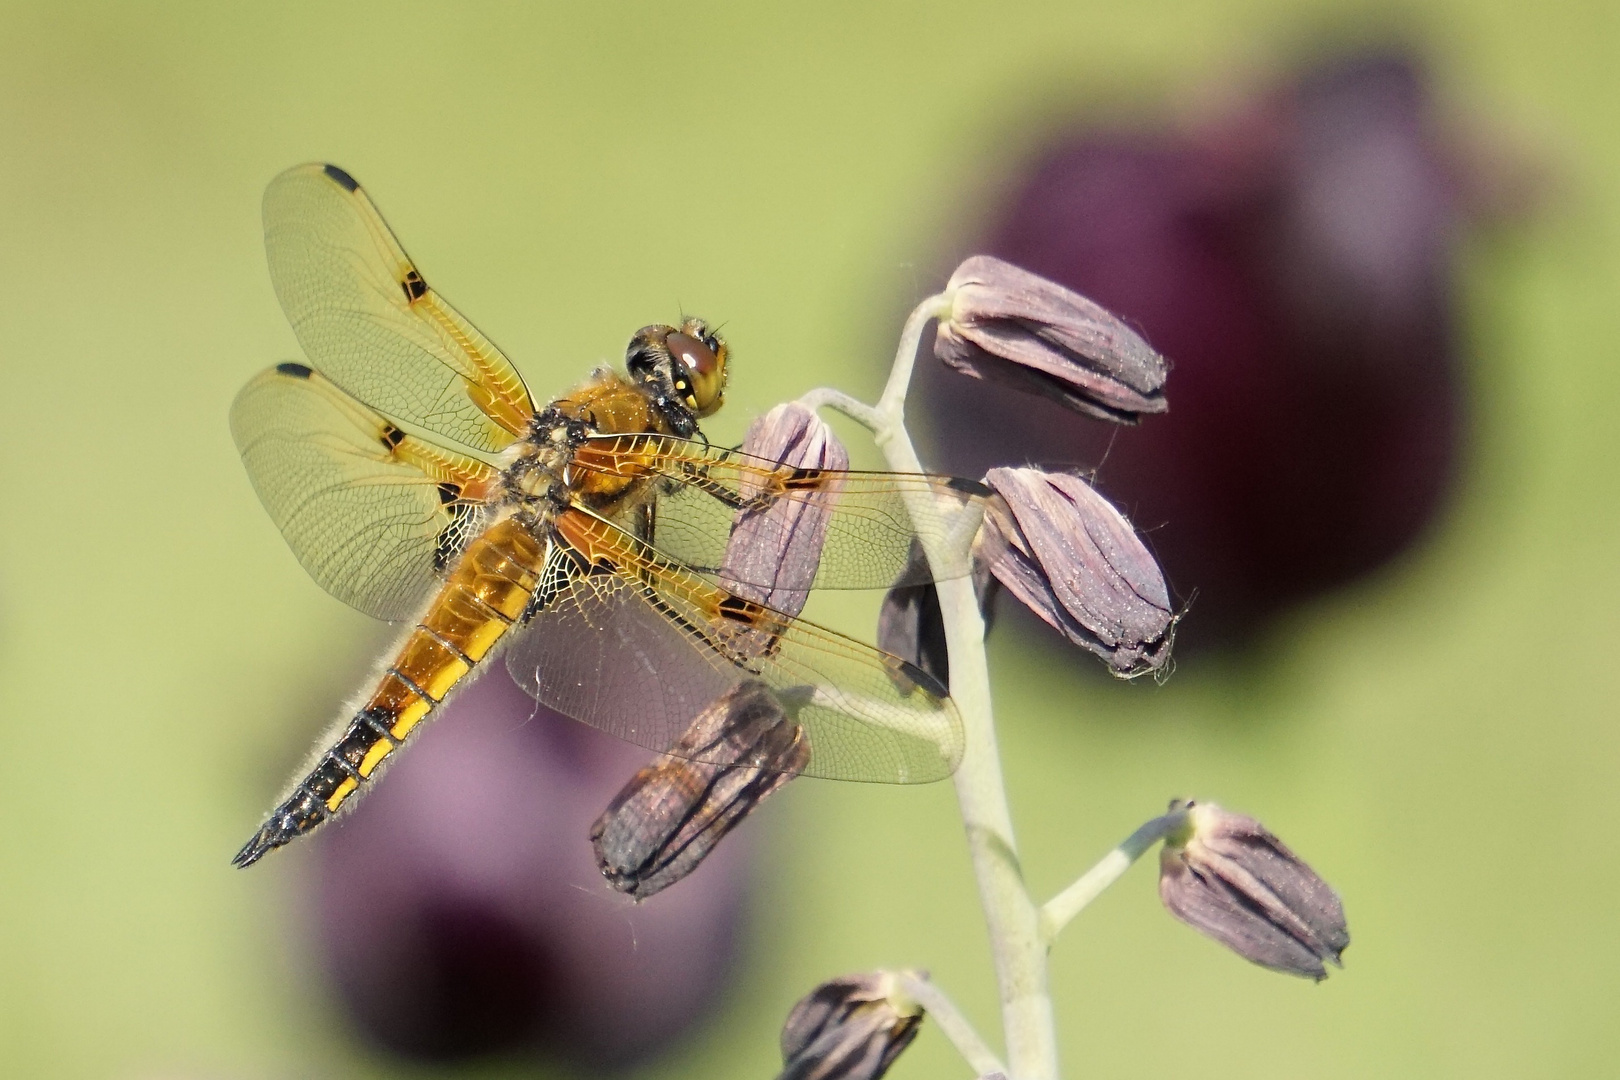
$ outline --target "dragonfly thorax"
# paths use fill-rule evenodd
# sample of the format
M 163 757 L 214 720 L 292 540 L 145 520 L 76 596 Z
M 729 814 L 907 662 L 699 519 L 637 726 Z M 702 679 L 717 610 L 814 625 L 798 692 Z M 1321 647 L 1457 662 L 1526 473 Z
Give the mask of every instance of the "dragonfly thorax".
M 507 449 L 500 462 L 504 487 L 510 501 L 527 504 L 550 502 L 560 506 L 567 503 L 571 477 L 569 465 L 578 448 L 592 432 L 587 421 L 568 414 L 554 405 L 534 416 L 530 433 Z

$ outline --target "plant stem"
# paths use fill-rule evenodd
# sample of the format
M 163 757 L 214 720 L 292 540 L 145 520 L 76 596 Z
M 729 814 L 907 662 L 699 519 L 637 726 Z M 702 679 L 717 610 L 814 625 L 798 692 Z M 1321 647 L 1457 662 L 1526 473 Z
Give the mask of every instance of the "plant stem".
M 980 1075 L 1006 1071 L 1006 1067 L 973 1028 L 951 1000 L 937 985 L 925 978 L 901 975 L 899 981 L 901 988 L 921 1006 L 971 1067 Z
M 1040 928 L 1039 914 L 1023 879 L 999 760 L 984 643 L 984 625 L 975 590 L 969 576 L 935 582 L 948 646 L 951 694 L 964 723 L 965 747 L 962 763 L 953 778 L 992 947 L 1011 1080 L 1058 1080 L 1055 1028 L 1047 980 L 1047 945 Z M 836 392 L 814 391 L 802 401 L 831 406 L 870 428 L 891 469 L 900 472 L 923 472 L 904 422 L 904 404 L 917 352 L 929 321 L 949 313 L 949 294 L 940 294 L 919 303 L 906 322 L 887 385 L 875 409 Z M 929 550 L 925 540 L 925 552 L 934 565 L 966 565 L 960 554 Z M 924 505 L 911 510 L 919 521 L 937 509 Z M 927 498 L 925 491 L 910 497 Z
M 1151 820 L 1143 825 L 1077 880 L 1041 907 L 1039 921 L 1043 941 L 1049 946 L 1066 925 L 1105 890 L 1122 876 L 1134 861 L 1156 842 L 1185 825 L 1187 814 L 1185 810 L 1178 810 Z
M 855 420 L 875 434 L 884 427 L 884 417 L 877 409 L 835 388 L 822 387 L 811 390 L 798 399 L 798 403 L 812 410 L 825 406 L 833 408 Z
M 887 384 L 877 404 L 877 409 L 889 419 L 893 430 L 904 433 L 904 405 L 909 389 L 909 384 L 923 333 L 931 321 L 948 315 L 951 309 L 952 293 L 940 293 L 925 299 L 916 306 L 905 323 Z M 918 468 L 908 471 L 922 471 Z
M 983 643 L 984 626 L 971 580 L 958 579 L 936 583 L 948 646 L 951 691 L 963 718 L 967 745 L 954 782 L 990 936 L 1001 1001 L 1006 1045 L 1012 1080 L 1057 1080 L 1054 1019 L 1047 987 L 1046 945 L 1040 934 L 1038 913 L 1025 885 L 1016 847 L 997 746 Z

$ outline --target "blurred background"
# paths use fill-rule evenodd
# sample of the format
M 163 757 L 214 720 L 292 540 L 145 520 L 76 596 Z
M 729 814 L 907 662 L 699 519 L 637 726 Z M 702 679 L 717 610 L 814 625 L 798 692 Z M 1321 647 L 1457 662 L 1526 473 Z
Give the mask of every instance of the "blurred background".
M 1172 359 L 1168 415 L 1115 434 L 1034 402 L 1012 404 L 926 377 L 913 408 L 943 469 L 1027 459 L 1085 467 L 1146 533 L 1188 612 L 1176 676 L 1121 685 L 1011 617 L 992 642 L 1002 746 L 1025 865 L 1037 894 L 1053 893 L 1174 795 L 1197 795 L 1262 818 L 1343 893 L 1354 937 L 1345 970 L 1318 987 L 1249 967 L 1165 916 L 1148 866 L 1137 867 L 1056 945 L 1051 973 L 1068 1076 L 1603 1076 L 1620 1046 L 1609 1006 L 1620 990 L 1616 844 L 1602 824 L 1615 782 L 1620 424 L 1620 304 L 1620 17 L 1610 5 L 1433 1 L 1402 5 L 1176 0 L 1164 4 L 838 5 L 0 5 L 0 500 L 0 814 L 0 1071 L 10 1076 L 276 1080 L 296 1077 L 773 1076 L 785 1012 L 821 979 L 890 964 L 926 967 L 988 1034 L 997 1028 L 988 953 L 950 789 L 793 783 L 694 876 L 639 908 L 606 891 L 591 865 L 584 828 L 646 755 L 541 716 L 496 681 L 435 727 L 348 822 L 242 873 L 227 862 L 392 633 L 320 593 L 289 554 L 250 490 L 224 422 L 236 389 L 261 367 L 299 355 L 264 273 L 258 199 L 272 175 L 305 159 L 337 161 L 365 183 L 427 276 L 514 359 L 540 395 L 619 355 L 634 328 L 692 311 L 722 324 L 736 355 L 728 407 L 708 429 L 726 443 L 769 405 L 823 383 L 874 396 L 904 312 L 970 250 L 990 250 L 1087 291 L 1140 327 Z M 969 1075 L 928 1028 L 891 1076 Z M 825 605 L 823 617 L 870 640 L 876 596 Z

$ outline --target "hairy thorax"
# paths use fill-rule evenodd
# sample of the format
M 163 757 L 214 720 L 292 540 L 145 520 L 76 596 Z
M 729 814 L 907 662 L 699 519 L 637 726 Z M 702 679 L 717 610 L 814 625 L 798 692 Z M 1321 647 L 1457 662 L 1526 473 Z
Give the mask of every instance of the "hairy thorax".
M 669 427 L 641 388 L 606 368 L 535 415 L 530 434 L 507 449 L 500 463 L 508 500 L 542 519 L 570 504 L 581 505 L 605 516 L 615 516 L 637 500 L 648 482 L 645 476 L 606 473 L 578 467 L 575 460 L 581 446 L 593 435 L 640 434 L 671 434 Z

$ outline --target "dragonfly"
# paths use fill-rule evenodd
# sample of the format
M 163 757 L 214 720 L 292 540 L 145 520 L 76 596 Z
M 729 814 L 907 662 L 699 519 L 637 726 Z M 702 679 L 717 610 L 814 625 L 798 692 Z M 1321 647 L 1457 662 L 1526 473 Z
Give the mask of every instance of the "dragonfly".
M 281 363 L 250 380 L 231 406 L 230 427 L 254 488 L 302 566 L 328 593 L 366 614 L 403 625 L 402 636 L 233 863 L 244 868 L 349 808 L 459 686 L 501 654 L 513 679 L 545 706 L 632 742 L 702 760 L 703 746 L 681 737 L 706 706 L 746 681 L 768 687 L 807 742 L 806 775 L 871 782 L 922 783 L 951 775 L 963 751 L 962 722 L 944 686 L 912 663 L 796 616 L 809 589 L 887 587 L 967 573 L 968 566 L 914 558 L 914 544 L 953 550 L 987 490 L 953 477 L 809 468 L 712 445 L 698 426 L 723 405 L 731 350 L 700 318 L 644 327 L 631 337 L 622 371 L 603 367 L 547 404 L 535 401 L 512 362 L 426 282 L 359 183 L 334 164 L 306 164 L 279 174 L 264 195 L 264 224 L 271 281 L 308 361 Z M 820 553 L 793 563 L 735 556 L 746 521 L 748 543 L 788 549 L 811 521 Z

